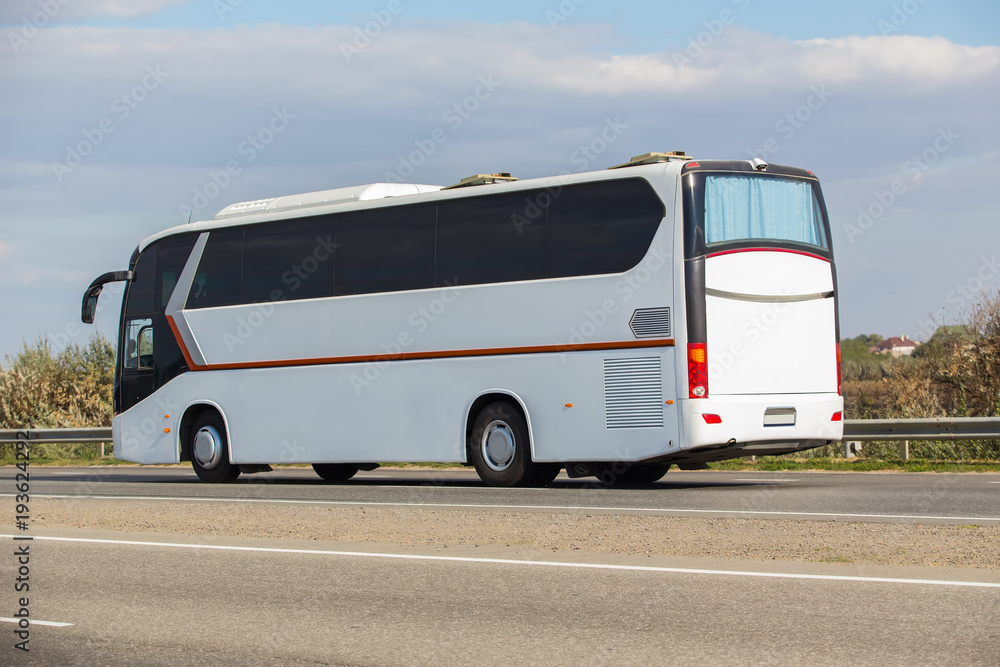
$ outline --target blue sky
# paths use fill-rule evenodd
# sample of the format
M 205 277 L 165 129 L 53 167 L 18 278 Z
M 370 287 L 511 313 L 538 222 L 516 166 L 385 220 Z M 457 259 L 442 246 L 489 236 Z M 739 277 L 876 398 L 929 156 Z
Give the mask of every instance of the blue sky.
M 739 23 L 748 30 L 796 40 L 884 34 L 880 21 L 900 30 L 891 32 L 927 37 L 942 35 L 961 44 L 976 46 L 995 44 L 1000 10 L 994 0 L 920 0 L 885 2 L 858 0 L 843 0 L 839 2 L 807 2 L 792 0 L 716 0 L 711 3 L 648 1 L 611 3 L 604 0 L 572 0 L 549 2 L 509 0 L 502 3 L 449 0 L 434 2 L 400 0 L 402 20 L 498 23 L 523 22 L 541 25 L 564 24 L 609 26 L 619 39 L 607 46 L 615 52 L 630 53 L 652 52 L 686 43 L 726 8 L 739 15 Z M 68 17 L 57 14 L 52 25 L 64 24 L 109 27 L 212 29 L 225 26 L 271 23 L 309 27 L 333 25 L 359 25 L 371 19 L 371 13 L 387 9 L 389 2 L 335 3 L 316 0 L 286 0 L 279 2 L 260 0 L 215 0 L 144 3 L 139 1 L 132 6 L 164 7 L 143 17 L 125 18 L 80 10 Z M 8 8 L 0 13 L 4 25 L 16 25 L 20 18 L 38 11 L 38 3 L 30 0 L 7 0 Z M 894 6 L 900 9 L 908 21 L 898 27 L 892 24 Z
M 1000 2 L 909 0 L 796 3 L 780 0 L 718 0 L 706 3 L 561 1 L 486 3 L 381 0 L 363 3 L 239 0 L 7 0 L 0 7 L 0 127 L 4 127 L 0 174 L 0 359 L 41 333 L 58 345 L 84 341 L 92 329 L 78 325 L 79 298 L 92 277 L 123 266 L 140 239 L 192 216 L 205 219 L 234 201 L 387 180 L 440 127 L 447 138 L 406 179 L 442 185 L 481 171 L 513 171 L 522 178 L 606 167 L 651 150 L 682 149 L 701 157 L 734 158 L 764 155 L 771 161 L 810 168 L 822 178 L 831 215 L 840 277 L 843 334 L 924 335 L 937 320 L 956 321 L 979 294 L 1000 288 L 997 180 L 1000 176 L 1000 45 Z M 619 138 L 591 162 L 573 158 L 611 121 L 627 126 Z M 393 18 L 367 44 L 357 40 L 358 31 L 377 16 Z M 118 304 L 110 297 L 98 319 L 101 331 L 113 332 Z M 455 111 L 479 91 L 474 110 L 456 116 Z

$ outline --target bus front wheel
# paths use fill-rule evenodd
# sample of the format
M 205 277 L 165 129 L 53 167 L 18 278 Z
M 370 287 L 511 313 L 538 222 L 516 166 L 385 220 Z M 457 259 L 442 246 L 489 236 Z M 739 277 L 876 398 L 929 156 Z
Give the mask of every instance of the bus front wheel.
M 238 478 L 240 474 L 239 467 L 230 463 L 228 445 L 225 426 L 220 416 L 214 412 L 207 412 L 199 416 L 192 429 L 191 444 L 191 458 L 194 471 L 202 481 L 213 483 L 228 483 Z
M 487 485 L 508 487 L 532 485 L 539 475 L 540 467 L 531 461 L 527 424 L 521 412 L 508 403 L 499 401 L 487 405 L 478 415 L 473 426 L 469 444 L 470 458 L 479 476 Z

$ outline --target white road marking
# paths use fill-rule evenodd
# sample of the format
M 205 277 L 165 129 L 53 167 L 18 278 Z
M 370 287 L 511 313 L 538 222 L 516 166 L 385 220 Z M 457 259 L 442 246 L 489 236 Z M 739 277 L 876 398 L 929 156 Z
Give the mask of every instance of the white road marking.
M 714 509 L 650 508 L 621 507 L 534 505 L 473 504 L 451 503 L 422 503 L 351 501 L 280 499 L 197 497 L 130 496 L 33 494 L 33 498 L 80 500 L 113 500 L 242 503 L 320 505 L 386 507 L 394 507 L 521 510 L 557 510 L 609 512 L 723 514 L 753 516 L 786 516 L 840 518 L 978 521 L 1000 522 L 1000 516 L 994 517 L 940 516 L 930 515 L 901 515 L 784 511 L 756 511 L 748 510 Z M 0 494 L 0 497 L 14 497 L 14 494 Z
M 29 619 L 31 625 L 58 627 L 65 627 L 72 626 L 72 623 L 45 621 L 33 619 Z M 6 622 L 19 624 L 22 619 L 14 618 L 0 617 L 0 622 Z
M 328 556 L 363 558 L 470 563 L 584 569 L 752 577 L 783 579 L 924 585 L 982 588 L 1000 588 L 1000 583 L 948 580 L 916 579 L 835 575 L 821 575 L 777 572 L 764 572 L 667 567 L 545 561 L 408 554 L 339 551 L 195 544 L 41 536 L 36 535 L 33 539 L 63 542 L 186 549 Z

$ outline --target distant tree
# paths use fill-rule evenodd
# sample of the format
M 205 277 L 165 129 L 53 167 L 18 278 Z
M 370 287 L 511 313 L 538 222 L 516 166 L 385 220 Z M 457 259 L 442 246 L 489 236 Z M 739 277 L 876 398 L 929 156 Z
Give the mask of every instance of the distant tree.
M 966 325 L 941 327 L 931 339 L 940 349 L 940 353 L 926 356 L 928 365 L 932 368 L 934 381 L 940 384 L 953 414 L 973 416 L 1000 416 L 1000 291 L 982 298 L 971 306 Z
M 875 334 L 868 334 L 841 341 L 842 369 L 842 375 L 845 381 L 854 380 L 874 379 L 882 377 L 884 365 L 886 361 L 883 357 L 871 353 L 869 349 L 876 344 L 874 340 L 882 341 L 882 337 Z

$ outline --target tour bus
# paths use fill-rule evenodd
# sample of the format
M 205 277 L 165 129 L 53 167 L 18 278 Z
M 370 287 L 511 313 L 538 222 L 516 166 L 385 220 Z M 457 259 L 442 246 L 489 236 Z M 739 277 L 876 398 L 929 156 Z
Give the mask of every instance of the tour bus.
M 686 470 L 730 458 L 801 451 L 839 441 L 843 434 L 836 277 L 828 218 L 817 177 L 810 171 L 753 160 L 698 160 L 678 151 L 643 155 L 604 171 L 518 181 L 504 173 L 470 177 L 451 187 L 382 183 L 232 204 L 209 220 L 177 226 L 142 241 L 125 269 L 100 276 L 83 298 L 82 319 L 92 324 L 102 285 L 125 281 L 114 389 L 113 439 L 116 458 L 145 464 L 188 461 L 206 482 L 232 482 L 242 473 L 269 471 L 273 464 L 309 464 L 324 481 L 342 481 L 385 462 L 455 462 L 473 465 L 485 484 L 499 486 L 546 485 L 563 469 L 571 477 L 597 476 L 605 485 L 649 483 L 660 479 L 672 464 Z

